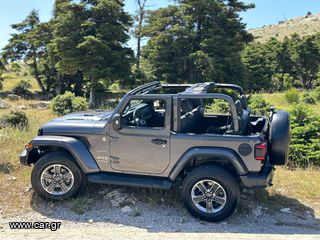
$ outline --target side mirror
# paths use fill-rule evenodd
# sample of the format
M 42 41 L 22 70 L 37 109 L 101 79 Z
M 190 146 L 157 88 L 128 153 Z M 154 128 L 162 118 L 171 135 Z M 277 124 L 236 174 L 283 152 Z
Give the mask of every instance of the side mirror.
M 121 118 L 119 114 L 117 114 L 113 117 L 112 122 L 113 128 L 116 130 L 120 130 L 121 128 Z

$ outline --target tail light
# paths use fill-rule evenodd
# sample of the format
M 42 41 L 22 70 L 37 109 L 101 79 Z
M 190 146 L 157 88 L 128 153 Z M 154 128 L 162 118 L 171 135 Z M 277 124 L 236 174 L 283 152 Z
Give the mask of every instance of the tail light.
M 265 159 L 266 154 L 267 150 L 267 145 L 266 143 L 262 143 L 260 144 L 256 144 L 255 147 L 255 159 L 258 161 L 264 161 Z

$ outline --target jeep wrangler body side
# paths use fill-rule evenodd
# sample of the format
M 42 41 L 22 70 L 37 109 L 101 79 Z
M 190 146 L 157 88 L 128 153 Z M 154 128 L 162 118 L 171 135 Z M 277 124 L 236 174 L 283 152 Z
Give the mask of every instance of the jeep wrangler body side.
M 233 212 L 238 201 L 238 187 L 251 188 L 266 187 L 272 183 L 274 165 L 282 165 L 286 163 L 288 155 L 289 131 L 289 115 L 282 111 L 271 113 L 270 117 L 251 116 L 242 88 L 235 85 L 208 83 L 189 85 L 172 85 L 153 82 L 128 92 L 113 112 L 103 112 L 73 113 L 54 120 L 46 124 L 39 130 L 39 134 L 28 144 L 20 157 L 21 163 L 25 165 L 35 164 L 32 184 L 35 190 L 40 196 L 57 199 L 73 196 L 80 188 L 84 179 L 90 182 L 169 189 L 174 182 L 183 181 L 184 202 L 191 214 L 207 220 L 216 221 L 226 218 Z M 229 107 L 227 115 L 206 115 L 205 108 L 219 101 L 225 101 Z M 220 93 L 207 93 L 221 88 L 237 90 L 240 96 L 236 102 L 230 96 Z M 168 89 L 175 89 L 176 93 L 162 93 Z M 80 182 L 74 190 L 76 181 Z M 217 179 L 211 179 L 215 174 Z M 194 179 L 200 180 L 194 183 Z

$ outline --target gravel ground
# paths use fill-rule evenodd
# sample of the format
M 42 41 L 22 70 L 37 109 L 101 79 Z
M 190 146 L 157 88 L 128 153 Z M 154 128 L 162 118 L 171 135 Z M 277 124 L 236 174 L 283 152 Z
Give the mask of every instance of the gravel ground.
M 268 203 L 268 199 L 262 203 L 254 200 L 255 192 L 246 192 L 242 196 L 239 208 L 229 219 L 219 223 L 212 223 L 201 221 L 190 216 L 181 204 L 174 193 L 162 191 L 154 191 L 137 188 L 114 188 L 97 186 L 88 193 L 75 199 L 63 202 L 46 202 L 33 195 L 31 201 L 32 211 L 14 216 L 6 216 L 0 215 L 0 239 L 58 239 L 62 238 L 80 239 L 84 238 L 89 239 L 161 239 L 204 239 L 216 237 L 222 237 L 226 239 L 286 239 L 320 239 L 320 219 L 315 216 L 313 209 L 296 201 L 289 209 L 286 205 L 272 206 L 273 202 Z M 61 222 L 61 228 L 56 231 L 47 230 L 10 230 L 8 223 L 13 221 L 25 221 L 32 222 L 41 221 L 45 222 L 56 221 Z

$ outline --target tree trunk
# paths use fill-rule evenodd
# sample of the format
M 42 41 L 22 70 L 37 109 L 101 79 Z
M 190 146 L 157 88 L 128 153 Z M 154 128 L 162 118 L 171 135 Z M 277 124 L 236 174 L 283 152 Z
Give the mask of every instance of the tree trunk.
M 139 0 L 137 1 L 139 9 L 138 14 L 139 15 L 138 22 L 137 30 L 136 34 L 137 42 L 137 60 L 136 65 L 137 69 L 140 69 L 141 50 L 141 46 L 142 30 L 143 22 L 145 14 L 145 8 L 146 0 Z
M 94 96 L 95 98 L 94 93 L 94 81 L 93 77 L 90 77 L 90 81 L 91 85 L 90 88 L 89 103 L 89 108 L 93 108 L 94 106 Z
M 37 63 L 36 52 L 33 46 L 32 45 L 33 57 L 33 62 L 32 66 L 34 70 L 34 76 L 43 94 L 47 93 L 46 92 L 45 88 L 43 84 L 39 75 L 39 73 Z
M 61 94 L 62 80 L 63 76 L 62 73 L 58 72 L 57 75 L 56 80 L 56 84 L 55 89 L 56 95 L 60 95 Z

